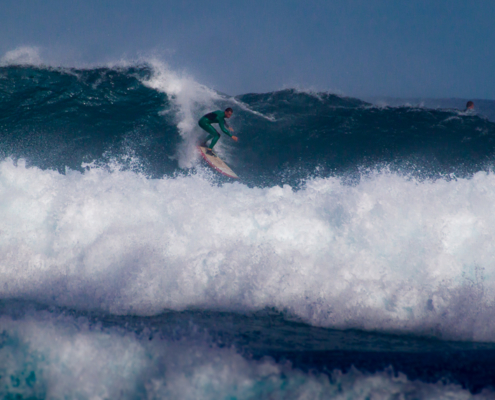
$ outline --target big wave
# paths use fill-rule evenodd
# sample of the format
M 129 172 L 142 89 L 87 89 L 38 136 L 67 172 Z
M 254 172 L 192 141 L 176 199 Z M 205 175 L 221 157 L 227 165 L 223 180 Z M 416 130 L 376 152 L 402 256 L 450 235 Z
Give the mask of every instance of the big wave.
M 248 185 L 260 187 L 287 184 L 294 186 L 310 177 L 347 176 L 354 179 L 369 169 L 384 168 L 422 178 L 468 177 L 479 171 L 489 171 L 493 163 L 495 124 L 482 117 L 453 110 L 432 110 L 415 107 L 377 107 L 359 100 L 326 93 L 316 93 L 288 90 L 262 94 L 247 94 L 233 97 L 219 93 L 196 82 L 187 75 L 174 72 L 158 62 L 151 62 L 142 65 L 83 69 L 14 65 L 0 67 L 0 115 L 3 138 L 0 155 L 15 159 L 24 158 L 29 165 L 64 171 L 66 167 L 79 171 L 83 163 L 99 162 L 101 166 L 114 160 L 155 178 L 187 172 L 199 165 L 195 146 L 204 134 L 196 124 L 201 115 L 211 110 L 231 106 L 234 110 L 232 124 L 241 141 L 236 144 L 223 138 L 215 149 L 234 169 Z

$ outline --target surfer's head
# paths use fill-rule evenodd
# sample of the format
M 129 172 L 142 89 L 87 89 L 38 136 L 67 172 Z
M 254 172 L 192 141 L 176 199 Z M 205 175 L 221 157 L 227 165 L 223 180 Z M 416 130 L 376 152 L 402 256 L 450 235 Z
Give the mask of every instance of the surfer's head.
M 225 118 L 229 118 L 231 117 L 233 113 L 233 109 L 229 107 L 230 108 L 226 108 L 225 111 Z
M 466 105 L 466 109 L 474 109 L 474 103 L 472 101 L 468 101 Z

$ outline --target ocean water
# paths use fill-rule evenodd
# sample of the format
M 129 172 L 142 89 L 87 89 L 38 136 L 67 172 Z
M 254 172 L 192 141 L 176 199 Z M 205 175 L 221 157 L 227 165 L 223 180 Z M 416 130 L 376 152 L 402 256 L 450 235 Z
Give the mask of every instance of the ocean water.
M 215 91 L 157 61 L 84 69 L 5 62 L 0 70 L 0 395 L 3 399 L 495 399 L 495 183 L 495 124 L 487 113 L 409 105 L 389 106 L 331 94 L 288 89 L 269 93 L 229 96 Z M 240 139 L 236 144 L 223 134 L 215 150 L 242 178 L 236 182 L 220 176 L 203 163 L 195 147 L 203 136 L 196 122 L 204 113 L 229 106 L 235 110 L 230 122 Z M 495 111 L 495 102 L 485 101 L 483 109 Z

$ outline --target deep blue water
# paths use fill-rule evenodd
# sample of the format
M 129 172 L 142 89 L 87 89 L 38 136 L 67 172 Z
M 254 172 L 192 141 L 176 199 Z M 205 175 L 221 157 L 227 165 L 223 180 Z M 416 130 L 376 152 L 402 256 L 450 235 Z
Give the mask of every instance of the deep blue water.
M 494 173 L 495 125 L 488 116 L 495 110 L 495 102 L 484 101 L 483 112 L 469 113 L 451 108 L 378 105 L 332 94 L 289 90 L 232 97 L 216 92 L 157 63 L 133 67 L 78 69 L 4 65 L 0 71 L 0 398 L 153 398 L 194 399 L 389 398 L 494 398 L 495 326 L 493 319 L 495 292 L 495 177 Z M 237 144 L 224 135 L 215 149 L 242 178 L 235 182 L 217 175 L 203 163 L 194 148 L 203 135 L 196 122 L 204 113 L 229 106 L 235 110 L 230 123 L 240 138 Z
M 453 109 L 444 110 L 409 107 L 376 107 L 360 100 L 323 93 L 306 93 L 293 90 L 285 90 L 273 93 L 240 95 L 233 99 L 223 95 L 210 103 L 212 108 L 231 106 L 235 111 L 231 124 L 240 131 L 240 142 L 235 144 L 224 139 L 225 145 L 237 150 L 232 160 L 245 181 L 256 185 L 293 184 L 314 175 L 321 177 L 358 173 L 384 165 L 393 170 L 420 176 L 436 177 L 454 173 L 460 177 L 491 168 L 493 159 L 495 124 L 481 115 L 461 113 Z M 144 66 L 124 69 L 103 68 L 91 70 L 45 69 L 22 67 L 4 67 L 0 69 L 2 88 L 0 116 L 4 143 L 1 150 L 4 156 L 25 158 L 29 164 L 43 168 L 80 169 L 81 163 L 129 155 L 130 151 L 138 157 L 143 171 L 157 178 L 178 172 L 176 149 L 184 140 L 177 126 L 181 103 L 200 116 L 207 106 L 193 97 L 177 104 L 176 97 L 142 84 L 153 77 L 153 68 Z M 200 132 L 195 125 L 194 134 Z

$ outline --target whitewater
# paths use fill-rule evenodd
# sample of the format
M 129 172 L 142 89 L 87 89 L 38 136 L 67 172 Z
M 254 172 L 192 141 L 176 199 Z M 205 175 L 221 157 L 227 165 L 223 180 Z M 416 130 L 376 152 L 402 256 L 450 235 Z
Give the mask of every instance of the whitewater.
M 492 171 L 495 124 L 482 115 L 409 106 L 377 106 L 355 98 L 292 89 L 233 97 L 217 92 L 155 60 L 142 64 L 77 69 L 18 63 L 9 59 L 0 69 L 0 118 L 2 137 L 0 169 L 0 393 L 3 398 L 99 398 L 242 399 L 494 398 L 492 369 L 495 363 L 495 268 L 495 175 Z M 205 112 L 233 106 L 232 124 L 241 139 L 237 145 L 223 137 L 217 146 L 218 152 L 242 178 L 235 182 L 219 176 L 200 160 L 195 148 L 202 134 L 196 122 Z

